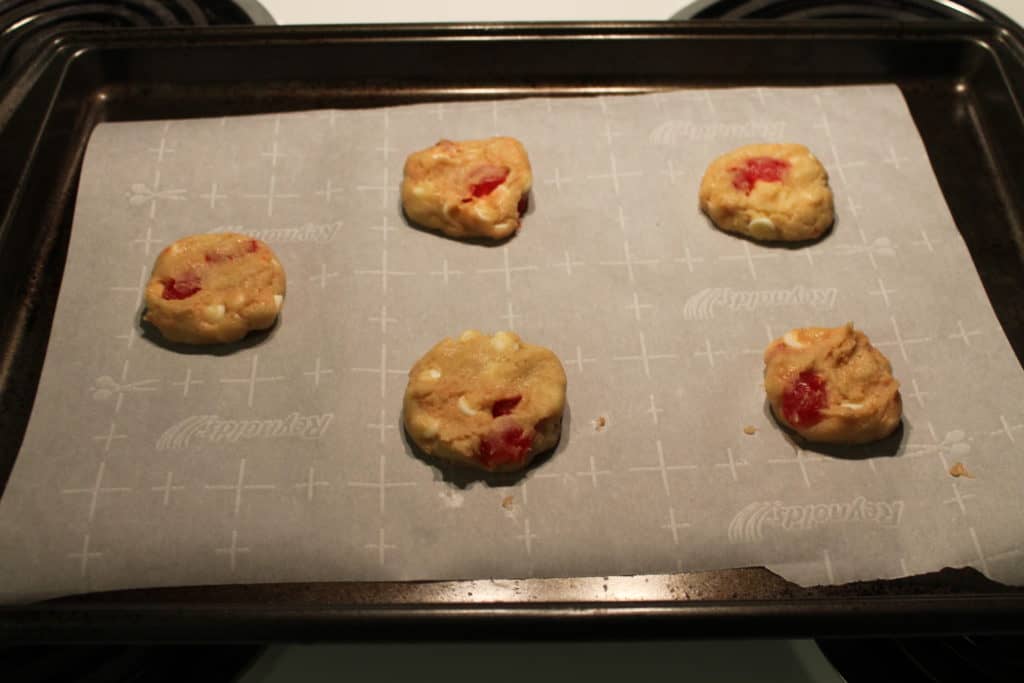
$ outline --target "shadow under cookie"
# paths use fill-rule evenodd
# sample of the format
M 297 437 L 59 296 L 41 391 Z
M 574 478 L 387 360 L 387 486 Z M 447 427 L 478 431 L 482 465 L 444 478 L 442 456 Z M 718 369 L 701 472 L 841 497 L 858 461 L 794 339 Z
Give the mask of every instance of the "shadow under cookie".
M 416 231 L 445 239 L 457 243 L 491 248 L 504 246 L 516 236 L 519 232 L 525 228 L 525 223 L 521 223 L 520 227 L 505 237 L 498 239 L 483 237 L 458 237 L 446 234 L 440 230 L 426 227 L 417 223 L 410 218 L 399 200 L 400 216 L 406 227 Z M 527 209 L 519 218 L 524 219 L 534 211 L 534 196 L 531 191 Z
M 406 453 L 429 466 L 435 471 L 435 481 L 439 480 L 451 484 L 460 489 L 465 489 L 477 482 L 493 488 L 514 486 L 523 480 L 535 470 L 541 467 L 556 455 L 564 451 L 568 447 L 571 419 L 569 409 L 567 405 L 563 412 L 559 441 L 551 448 L 536 455 L 529 465 L 520 470 L 508 472 L 492 472 L 455 463 L 427 454 L 416 444 L 406 430 L 402 416 L 398 417 L 398 426 Z
M 771 249 L 781 249 L 795 251 L 822 243 L 834 234 L 840 221 L 839 216 L 834 216 L 832 223 L 817 237 L 804 240 L 768 240 L 758 239 L 750 235 L 721 228 L 714 221 L 704 210 L 699 211 L 711 227 L 718 232 L 761 247 Z
M 789 442 L 802 450 L 843 460 L 864 460 L 879 458 L 897 457 L 903 453 L 905 436 L 909 431 L 905 414 L 893 433 L 880 440 L 864 444 L 834 444 L 809 441 L 779 420 L 771 409 L 769 401 L 765 400 L 764 409 L 766 415 L 783 433 Z
M 197 355 L 226 356 L 260 345 L 269 339 L 275 332 L 281 320 L 280 313 L 271 327 L 261 330 L 254 330 L 238 341 L 227 343 L 197 345 L 171 341 L 164 337 L 157 327 L 145 319 L 146 309 L 144 305 L 136 315 L 137 327 L 141 338 L 157 346 L 169 351 L 184 355 Z

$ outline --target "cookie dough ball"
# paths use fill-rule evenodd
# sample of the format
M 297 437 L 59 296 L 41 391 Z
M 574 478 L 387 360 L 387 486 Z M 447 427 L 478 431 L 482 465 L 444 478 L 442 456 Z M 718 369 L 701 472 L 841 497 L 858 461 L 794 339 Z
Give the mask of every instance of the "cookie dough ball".
M 819 238 L 834 222 L 833 198 L 826 170 L 805 146 L 797 144 L 758 144 L 741 147 L 718 158 L 709 165 L 702 180 L 699 193 L 700 207 L 720 229 L 764 241 L 801 241 Z
M 145 292 L 147 310 L 145 317 L 170 341 L 192 344 L 209 344 L 233 342 L 243 338 L 249 331 L 269 328 L 273 325 L 281 309 L 285 292 L 285 275 L 282 267 L 269 247 L 261 241 L 236 233 L 192 235 L 173 243 L 159 254 Z
M 545 348 L 525 343 L 515 333 L 501 332 L 489 337 L 475 330 L 468 330 L 457 339 L 447 338 L 436 345 L 412 367 L 404 399 L 403 420 L 409 436 L 426 453 L 446 460 L 492 471 L 513 471 L 526 467 L 537 454 L 553 448 L 559 440 L 566 388 L 566 377 L 562 364 L 553 352 Z
M 871 344 L 866 336 L 849 324 L 835 328 L 802 328 L 793 330 L 769 344 L 765 352 L 765 388 L 772 411 L 779 421 L 810 441 L 843 444 L 861 444 L 881 439 L 892 433 L 900 423 L 902 407 L 898 381 L 894 379 L 888 359 Z
M 525 213 L 532 181 L 532 172 L 527 154 L 521 142 L 509 137 L 495 137 L 490 139 L 458 142 L 442 140 L 432 147 L 412 154 L 406 159 L 402 189 L 402 201 L 405 212 L 413 222 L 458 238 L 486 238 L 498 240 L 508 237 L 519 228 L 521 216 Z

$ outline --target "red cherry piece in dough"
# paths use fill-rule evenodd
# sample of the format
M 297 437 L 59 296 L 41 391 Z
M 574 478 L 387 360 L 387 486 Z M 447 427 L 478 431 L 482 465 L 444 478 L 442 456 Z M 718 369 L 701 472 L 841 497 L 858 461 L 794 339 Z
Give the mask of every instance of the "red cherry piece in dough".
M 523 429 L 516 424 L 512 423 L 494 432 L 490 433 L 481 440 L 478 452 L 478 459 L 485 467 L 492 468 L 506 464 L 523 462 L 532 445 L 532 434 L 524 433 Z
M 522 399 L 521 394 L 513 397 L 499 400 L 494 403 L 491 410 L 492 416 L 496 418 L 505 415 L 510 414 Z
M 746 160 L 742 166 L 728 168 L 733 175 L 732 183 L 735 188 L 747 194 L 751 192 L 758 181 L 765 182 L 781 182 L 790 165 L 787 161 L 771 157 L 753 157 Z
M 166 300 L 180 300 L 189 298 L 201 290 L 198 279 L 192 276 L 188 276 L 183 280 L 176 280 L 173 278 L 169 278 L 163 281 L 164 289 L 162 293 L 162 298 Z
M 827 393 L 825 380 L 815 372 L 807 370 L 801 373 L 793 384 L 784 391 L 782 399 L 783 416 L 790 424 L 796 427 L 810 427 L 822 420 L 821 410 L 827 405 Z
M 508 170 L 503 169 L 498 173 L 485 176 L 484 178 L 474 183 L 470 187 L 470 191 L 472 196 L 477 198 L 487 196 L 505 181 L 508 175 Z

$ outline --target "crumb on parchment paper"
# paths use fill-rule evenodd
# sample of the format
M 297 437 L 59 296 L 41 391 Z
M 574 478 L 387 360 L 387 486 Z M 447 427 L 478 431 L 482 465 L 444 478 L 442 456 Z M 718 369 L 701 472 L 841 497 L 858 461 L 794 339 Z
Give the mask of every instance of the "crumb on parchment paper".
M 950 467 L 949 474 L 954 477 L 958 478 L 963 477 L 970 478 L 974 478 L 967 469 L 964 464 L 960 462 L 956 462 Z
M 747 435 L 754 435 L 757 431 L 756 427 L 752 426 L 753 425 L 748 425 L 743 428 L 743 432 Z
M 514 496 L 510 495 L 504 497 L 501 502 L 502 507 L 507 510 L 513 509 L 514 505 Z
M 596 431 L 603 431 L 607 423 L 607 418 L 603 415 L 597 417 L 593 422 Z

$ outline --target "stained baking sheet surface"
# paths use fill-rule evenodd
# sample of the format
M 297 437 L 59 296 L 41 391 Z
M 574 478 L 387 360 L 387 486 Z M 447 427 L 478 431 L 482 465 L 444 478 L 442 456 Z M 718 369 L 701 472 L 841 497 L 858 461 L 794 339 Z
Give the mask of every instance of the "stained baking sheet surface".
M 925 151 L 897 88 L 873 87 L 690 91 L 643 96 L 466 103 L 216 119 L 101 124 L 92 135 L 83 170 L 66 271 L 33 418 L 0 507 L 0 590 L 5 601 L 128 587 L 234 582 L 605 575 L 764 565 L 801 584 L 839 583 L 971 564 L 998 581 L 1021 584 L 1024 380 L 939 191 Z M 476 480 L 416 458 L 399 427 L 405 371 L 435 341 L 469 328 L 512 330 L 559 353 L 569 375 L 569 411 L 558 451 L 519 479 Z M 771 422 L 763 403 L 761 351 L 770 339 L 795 326 L 839 324 L 852 319 L 890 358 L 903 387 L 906 420 L 899 438 L 839 455 L 799 449 Z M 224 354 L 166 348 L 140 327 L 141 290 L 159 248 L 181 235 L 231 229 L 261 237 L 276 250 L 290 277 L 282 323 L 269 334 Z M 471 138 L 497 134 L 519 136 L 530 152 L 536 178 L 531 207 L 520 235 L 496 247 L 461 243 L 406 226 L 396 197 L 405 155 L 442 137 Z M 708 160 L 740 144 L 780 139 L 806 143 L 826 164 L 836 193 L 838 221 L 828 238 L 800 250 L 760 246 L 716 231 L 696 209 L 696 186 Z M 949 476 L 960 461 L 974 478 Z

